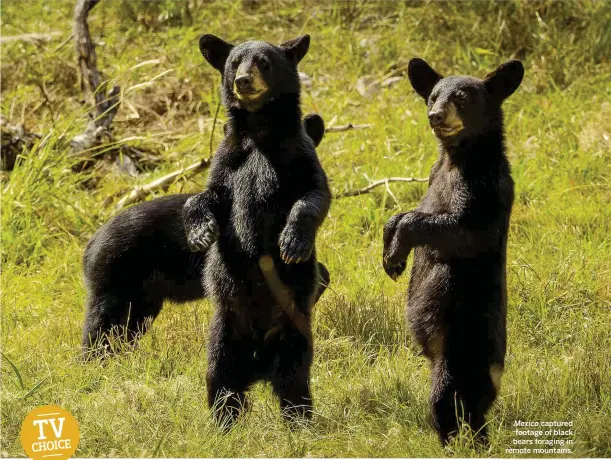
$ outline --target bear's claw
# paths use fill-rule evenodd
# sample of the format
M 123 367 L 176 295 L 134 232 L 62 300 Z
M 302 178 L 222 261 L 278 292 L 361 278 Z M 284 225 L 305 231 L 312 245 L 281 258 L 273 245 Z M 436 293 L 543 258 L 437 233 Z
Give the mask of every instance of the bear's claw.
M 218 226 L 213 216 L 209 215 L 202 223 L 202 224 L 191 229 L 187 238 L 190 249 L 194 252 L 206 252 L 218 238 L 220 234 Z
M 303 262 L 307 261 L 311 256 L 314 245 L 312 239 L 307 237 L 303 233 L 296 230 L 287 228 L 282 233 L 279 241 L 280 251 L 280 255 L 283 261 L 288 264 Z
M 386 273 L 389 277 L 395 281 L 397 281 L 398 277 L 406 270 L 407 262 L 405 261 L 397 263 L 390 263 L 384 258 L 383 265 L 384 269 Z

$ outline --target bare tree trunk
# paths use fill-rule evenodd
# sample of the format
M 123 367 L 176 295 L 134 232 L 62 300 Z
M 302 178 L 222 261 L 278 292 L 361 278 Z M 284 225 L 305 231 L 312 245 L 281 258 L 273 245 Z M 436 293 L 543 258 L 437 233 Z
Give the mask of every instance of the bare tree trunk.
M 74 152 L 80 152 L 88 149 L 100 143 L 104 135 L 108 133 L 108 129 L 118 109 L 120 90 L 119 86 L 114 86 L 111 91 L 107 93 L 107 82 L 97 68 L 97 59 L 94 45 L 91 38 L 87 21 L 90 12 L 100 0 L 77 0 L 74 12 L 74 36 L 81 78 L 81 90 L 91 96 L 94 109 L 91 120 L 84 132 L 73 139 L 71 143 Z

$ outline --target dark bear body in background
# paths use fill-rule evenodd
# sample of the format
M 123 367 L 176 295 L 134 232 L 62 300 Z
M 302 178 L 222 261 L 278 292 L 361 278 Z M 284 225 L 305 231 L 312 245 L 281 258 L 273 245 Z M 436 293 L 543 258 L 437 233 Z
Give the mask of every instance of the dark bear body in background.
M 178 194 L 158 198 L 134 206 L 120 213 L 98 229 L 87 244 L 84 256 L 84 273 L 87 290 L 87 307 L 83 330 L 83 347 L 88 356 L 98 356 L 108 351 L 109 342 L 105 336 L 114 329 L 118 339 L 132 340 L 145 331 L 161 310 L 164 301 L 184 302 L 204 298 L 206 294 L 202 285 L 203 266 L 205 254 L 201 252 L 194 252 L 189 248 L 182 218 L 182 212 L 185 201 L 195 194 Z M 306 132 L 317 146 L 322 139 L 324 132 L 324 123 L 321 117 L 315 114 L 308 114 L 303 121 Z M 319 262 L 320 285 L 316 300 L 320 297 L 330 282 L 329 271 Z
M 431 400 L 433 424 L 443 444 L 458 431 L 459 419 L 469 424 L 479 439 L 486 440 L 485 415 L 499 391 L 506 350 L 506 246 L 514 189 L 504 145 L 502 102 L 516 90 L 523 78 L 523 65 L 518 61 L 509 61 L 483 80 L 470 77 L 441 77 L 424 61 L 416 58 L 410 62 L 408 73 L 414 90 L 427 101 L 429 122 L 440 142 L 440 157 L 431 170 L 428 192 L 416 210 L 391 217 L 384 229 L 384 269 L 394 280 L 404 271 L 408 254 L 414 248 L 414 259 L 408 294 L 408 322 L 412 332 L 432 365 L 432 383 Z
M 218 423 L 229 425 L 234 422 L 245 402 L 245 393 L 253 382 L 262 379 L 270 381 L 286 417 L 310 416 L 312 403 L 309 381 L 313 347 L 309 319 L 317 289 L 318 269 L 315 246 L 316 233 L 327 214 L 331 198 L 325 174 L 316 155 L 314 145 L 301 124 L 300 89 L 297 65 L 309 48 L 309 36 L 304 36 L 278 46 L 263 42 L 249 42 L 233 46 L 210 34 L 200 38 L 201 54 L 223 75 L 222 90 L 223 102 L 228 112 L 225 138 L 214 156 L 205 191 L 187 201 L 183 214 L 190 246 L 207 252 L 204 275 L 206 289 L 216 305 L 208 346 L 208 368 L 207 379 L 208 401 Z M 290 305 L 285 304 L 283 297 L 290 299 Z
M 97 355 L 106 350 L 110 343 L 105 335 L 114 332 L 119 339 L 133 340 L 139 333 L 143 333 L 160 311 L 165 299 L 181 302 L 203 298 L 205 294 L 201 282 L 201 276 L 204 254 L 192 252 L 187 244 L 182 217 L 182 207 L 190 195 L 181 194 L 162 197 L 135 206 L 114 217 L 97 231 L 87 244 L 83 260 L 85 281 L 87 292 L 87 303 L 83 333 L 83 347 L 85 352 Z

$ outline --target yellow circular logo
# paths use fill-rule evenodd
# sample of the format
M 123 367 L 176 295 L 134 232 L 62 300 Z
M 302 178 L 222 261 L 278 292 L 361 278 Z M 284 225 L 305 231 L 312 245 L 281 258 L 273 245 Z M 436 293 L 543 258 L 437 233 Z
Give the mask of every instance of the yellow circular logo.
M 22 424 L 21 431 L 21 442 L 26 454 L 34 460 L 64 460 L 69 458 L 76 452 L 80 437 L 77 421 L 69 412 L 58 406 L 49 405 L 36 408 L 27 415 Z

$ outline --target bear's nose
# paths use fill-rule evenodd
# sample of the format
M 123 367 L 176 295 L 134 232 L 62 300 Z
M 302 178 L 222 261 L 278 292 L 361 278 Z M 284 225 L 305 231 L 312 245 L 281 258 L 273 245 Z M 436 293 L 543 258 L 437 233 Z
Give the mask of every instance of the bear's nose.
M 444 119 L 444 116 L 442 111 L 432 111 L 434 112 L 430 112 L 428 116 L 430 124 L 433 127 L 438 126 L 443 123 Z
M 235 80 L 236 87 L 240 90 L 244 90 L 249 88 L 252 84 L 253 78 L 249 75 L 241 75 L 243 76 L 238 76 Z

